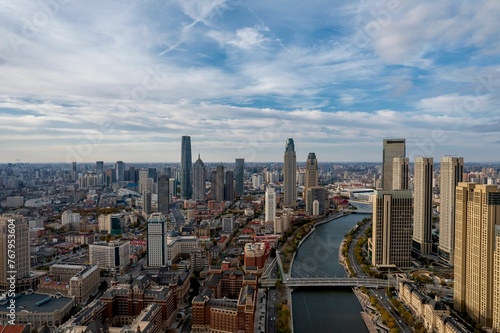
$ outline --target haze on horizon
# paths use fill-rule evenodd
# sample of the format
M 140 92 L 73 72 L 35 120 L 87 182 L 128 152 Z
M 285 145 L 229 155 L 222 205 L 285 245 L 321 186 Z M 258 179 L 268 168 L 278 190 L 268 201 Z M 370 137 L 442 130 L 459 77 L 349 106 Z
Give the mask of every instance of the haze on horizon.
M 500 15 L 500 1 L 423 1 L 391 0 L 374 2 L 313 0 L 303 4 L 284 1 L 198 0 L 81 2 L 64 0 L 41 2 L 7 0 L 0 5 L 0 162 L 104 162 L 180 161 L 181 135 L 191 135 L 193 161 L 199 152 L 204 162 L 230 162 L 239 156 L 249 162 L 282 161 L 285 139 L 294 137 L 298 161 L 305 161 L 309 152 L 315 152 L 320 162 L 381 162 L 383 138 L 406 138 L 408 156 L 426 155 L 438 160 L 444 155 L 462 155 L 466 162 L 498 162 L 500 74 L 500 43 L 497 20 Z

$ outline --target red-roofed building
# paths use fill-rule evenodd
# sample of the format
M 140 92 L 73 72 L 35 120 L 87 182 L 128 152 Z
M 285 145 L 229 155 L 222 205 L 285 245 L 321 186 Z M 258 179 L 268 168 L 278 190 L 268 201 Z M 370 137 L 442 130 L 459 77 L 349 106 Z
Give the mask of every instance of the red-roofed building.
M 27 325 L 8 325 L 6 326 L 0 325 L 0 333 L 30 333 L 29 326 Z

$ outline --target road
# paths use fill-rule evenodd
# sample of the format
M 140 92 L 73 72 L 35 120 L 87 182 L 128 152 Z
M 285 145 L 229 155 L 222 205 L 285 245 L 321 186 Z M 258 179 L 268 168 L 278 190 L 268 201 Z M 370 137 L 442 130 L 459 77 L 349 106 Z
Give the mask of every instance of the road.
M 267 326 L 266 332 L 269 333 L 276 333 L 276 318 L 277 314 L 276 303 L 276 295 L 277 293 L 275 289 L 268 289 L 267 297 L 267 322 L 266 326 Z
M 368 222 L 363 226 L 361 228 L 353 239 L 348 250 L 348 257 L 347 259 L 351 262 L 351 266 L 358 277 L 364 277 L 368 276 L 363 272 L 361 265 L 357 262 L 354 251 L 358 240 L 359 239 L 365 235 L 365 231 L 372 225 L 372 222 Z
M 373 294 L 386 310 L 394 317 L 397 327 L 401 333 L 412 333 L 412 331 L 406 323 L 399 315 L 396 311 L 393 310 L 393 306 L 387 298 L 385 294 L 385 289 L 375 289 L 371 290 Z

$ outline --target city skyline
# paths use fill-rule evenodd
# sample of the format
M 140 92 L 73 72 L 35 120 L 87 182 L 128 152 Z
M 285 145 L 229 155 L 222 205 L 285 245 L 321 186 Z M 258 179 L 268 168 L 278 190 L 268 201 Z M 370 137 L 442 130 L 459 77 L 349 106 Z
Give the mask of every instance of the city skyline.
M 409 3 L 404 1 L 370 2 L 334 2 L 323 0 L 291 5 L 282 1 L 199 0 L 179 1 L 163 2 L 85 2 L 53 1 L 50 6 L 28 1 L 7 1 L 0 14 L 0 83 L 0 140 L 9 143 L 2 146 L 0 163 L 20 161 L 36 162 L 149 161 L 178 161 L 179 136 L 190 135 L 193 141 L 193 153 L 203 152 L 204 161 L 230 161 L 240 156 L 247 162 L 274 161 L 281 153 L 283 140 L 292 136 L 297 143 L 297 155 L 301 161 L 313 150 L 321 161 L 379 162 L 378 143 L 385 137 L 406 137 L 409 160 L 419 155 L 440 157 L 449 154 L 463 156 L 466 161 L 490 162 L 497 146 L 500 40 L 496 37 L 500 3 L 492 1 L 460 2 L 450 1 Z

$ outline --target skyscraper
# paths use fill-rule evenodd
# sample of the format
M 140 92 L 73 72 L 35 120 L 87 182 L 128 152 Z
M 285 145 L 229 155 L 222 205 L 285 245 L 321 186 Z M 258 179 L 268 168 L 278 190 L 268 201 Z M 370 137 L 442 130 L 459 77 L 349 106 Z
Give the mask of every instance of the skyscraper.
M 499 274 L 494 271 L 495 265 L 495 242 L 499 234 L 500 222 L 500 192 L 496 185 L 483 185 L 459 182 L 456 191 L 455 247 L 454 272 L 454 305 L 456 310 L 467 313 L 473 320 L 483 326 L 491 327 L 494 321 L 499 320 L 493 318 L 499 314 L 494 311 L 494 297 L 500 285 L 500 281 L 494 279 Z
M 414 167 L 414 213 L 413 236 L 413 249 L 418 253 L 425 255 L 431 253 L 432 249 L 432 202 L 433 162 L 433 158 L 429 157 L 416 157 Z
M 276 219 L 276 196 L 275 189 L 271 187 L 268 186 L 266 189 L 265 196 L 265 222 L 268 223 L 274 223 Z M 275 232 L 276 234 L 276 230 L 275 228 Z
M 392 190 L 404 190 L 408 189 L 409 175 L 409 159 L 405 157 L 395 157 L 393 160 L 393 179 Z
M 234 201 L 234 172 L 231 170 L 226 170 L 225 175 L 224 196 L 224 200 L 227 201 Z
M 158 179 L 158 195 L 157 193 L 158 212 L 164 214 L 164 215 L 168 215 L 170 206 L 170 198 L 169 179 L 167 175 L 161 175 Z
M 383 159 L 382 190 L 393 190 L 393 183 L 393 159 L 396 157 L 406 157 L 405 139 L 383 139 Z
M 191 140 L 190 136 L 182 136 L 181 151 L 181 198 L 186 199 L 192 199 L 192 181 L 191 177 L 192 169 L 192 161 L 191 144 Z
M 167 237 L 168 233 L 167 226 L 167 220 L 164 214 L 160 213 L 153 213 L 148 217 L 147 224 L 147 254 L 148 266 L 153 267 L 159 267 L 167 265 L 167 252 L 166 248 L 167 244 Z
M 234 173 L 235 179 L 235 192 L 237 196 L 240 196 L 244 194 L 244 159 L 242 158 L 237 158 L 235 161 L 235 169 Z
M 373 221 L 372 244 L 372 265 L 377 266 L 384 266 L 411 267 L 411 258 L 413 211 L 413 200 L 411 190 L 398 190 L 386 191 L 376 190 L 373 202 Z
M 212 186 L 213 191 L 214 195 L 214 200 L 217 201 L 224 201 L 224 166 L 221 164 L 217 166 L 215 176 L 215 180 Z
M 0 290 L 4 291 L 9 290 L 10 281 L 6 279 L 15 274 L 16 279 L 15 284 L 17 289 L 22 286 L 17 282 L 30 274 L 30 248 L 29 229 L 27 221 L 21 215 L 0 215 Z M 8 246 L 14 244 L 15 258 L 8 255 L 12 253 L 12 249 Z M 16 238 L 8 237 L 14 234 Z M 12 243 L 12 239 L 15 239 L 15 243 Z M 11 250 L 9 253 L 9 247 Z
M 495 225 L 495 242 L 494 265 L 494 276 L 493 281 L 494 285 L 493 292 L 493 323 L 492 327 L 493 329 L 493 333 L 500 333 L 500 225 Z
M 305 182 L 303 198 L 307 206 L 307 194 L 309 188 L 313 187 L 318 186 L 318 165 L 315 153 L 309 153 L 306 163 L 305 178 Z
M 463 174 L 464 164 L 463 157 L 457 157 L 445 156 L 441 159 L 440 176 L 440 219 L 439 224 L 440 234 L 438 252 L 439 256 L 451 263 L 453 263 L 455 243 L 455 213 L 456 187 L 463 179 Z
M 152 196 L 150 191 L 144 190 L 142 193 L 142 207 L 143 211 L 147 214 L 151 214 L 151 198 Z
M 100 184 L 104 184 L 105 182 L 104 164 L 104 162 L 102 161 L 96 161 L 96 174 L 98 178 L 98 183 L 100 180 Z
M 284 200 L 283 205 L 289 207 L 296 207 L 297 192 L 296 185 L 296 155 L 293 138 L 289 138 L 286 143 L 284 155 L 284 165 L 283 169 L 284 177 Z
M 125 167 L 124 162 L 122 161 L 117 161 L 115 165 L 116 178 L 116 182 L 120 182 L 124 181 Z
M 78 174 L 77 171 L 77 164 L 76 162 L 72 162 L 72 170 L 71 179 L 74 181 L 78 180 L 77 179 Z
M 196 200 L 205 200 L 205 183 L 206 173 L 204 164 L 200 157 L 198 153 L 198 158 L 194 164 L 193 169 L 193 198 Z

